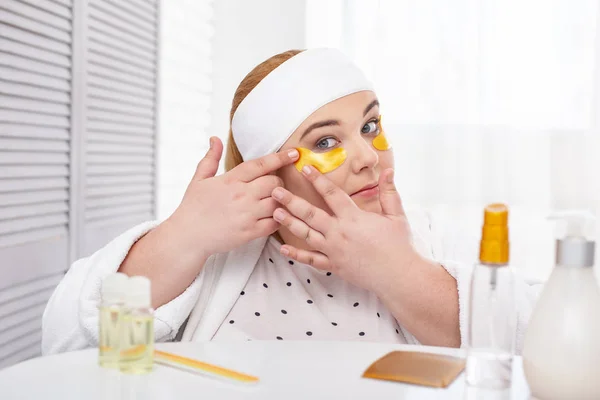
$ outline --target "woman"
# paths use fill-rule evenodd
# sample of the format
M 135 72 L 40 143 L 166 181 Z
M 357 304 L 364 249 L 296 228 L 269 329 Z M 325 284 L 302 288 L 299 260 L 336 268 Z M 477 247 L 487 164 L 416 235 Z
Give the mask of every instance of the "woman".
M 153 285 L 152 300 L 156 309 L 155 340 L 363 340 L 397 343 L 416 343 L 457 347 L 465 342 L 469 270 L 449 261 L 426 213 L 407 216 L 393 182 L 393 155 L 382 130 L 379 103 L 371 85 L 360 70 L 336 49 L 314 49 L 281 53 L 260 64 L 244 78 L 234 95 L 225 174 L 215 177 L 224 145 L 216 138 L 211 138 L 209 151 L 201 161 L 181 203 L 171 217 L 161 223 L 149 222 L 133 228 L 88 258 L 75 262 L 51 298 L 44 313 L 43 352 L 47 354 L 97 345 L 97 308 L 101 279 L 115 271 L 150 277 Z M 519 289 L 518 344 L 536 293 L 524 284 Z

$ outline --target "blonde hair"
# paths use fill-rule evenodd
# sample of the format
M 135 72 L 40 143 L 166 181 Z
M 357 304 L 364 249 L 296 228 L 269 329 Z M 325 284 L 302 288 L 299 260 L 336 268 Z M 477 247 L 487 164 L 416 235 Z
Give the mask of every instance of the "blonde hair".
M 230 115 L 230 125 L 225 160 L 225 170 L 229 171 L 244 161 L 234 140 L 231 128 L 231 123 L 234 114 L 240 104 L 246 97 L 256 86 L 264 78 L 271 72 L 286 61 L 304 50 L 290 50 L 271 57 L 258 65 L 246 75 L 239 85 L 234 95 Z

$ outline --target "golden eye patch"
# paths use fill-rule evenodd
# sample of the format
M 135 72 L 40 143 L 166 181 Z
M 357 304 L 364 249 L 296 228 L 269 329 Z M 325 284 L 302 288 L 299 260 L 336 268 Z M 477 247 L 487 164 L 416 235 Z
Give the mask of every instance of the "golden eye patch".
M 388 150 L 392 147 L 389 144 L 385 135 L 385 133 L 381 124 L 381 116 L 378 123 L 379 127 L 379 134 L 373 139 L 372 143 L 374 147 L 378 150 L 383 151 Z
M 303 167 L 306 165 L 310 165 L 316 168 L 320 173 L 324 174 L 332 171 L 339 167 L 346 160 L 347 156 L 345 149 L 339 147 L 330 151 L 322 153 L 315 153 L 305 148 L 297 148 L 300 155 L 298 160 L 295 164 L 296 169 L 301 172 Z

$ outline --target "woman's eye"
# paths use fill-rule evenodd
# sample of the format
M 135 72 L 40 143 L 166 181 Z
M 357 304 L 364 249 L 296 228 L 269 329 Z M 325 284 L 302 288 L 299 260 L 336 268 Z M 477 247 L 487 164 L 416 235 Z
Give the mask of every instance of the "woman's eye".
M 324 150 L 329 149 L 333 147 L 338 144 L 337 140 L 333 138 L 326 138 L 319 140 L 316 145 L 317 149 Z
M 361 132 L 363 134 L 370 134 L 378 132 L 379 129 L 377 121 L 370 121 L 362 127 Z

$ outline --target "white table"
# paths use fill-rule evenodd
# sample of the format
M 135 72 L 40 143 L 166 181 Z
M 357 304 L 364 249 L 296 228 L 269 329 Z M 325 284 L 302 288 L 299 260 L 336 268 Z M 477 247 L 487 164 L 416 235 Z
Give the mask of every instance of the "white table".
M 362 372 L 374 361 L 391 350 L 416 350 L 455 355 L 465 355 L 462 351 L 454 349 L 352 342 L 272 341 L 254 341 L 241 343 L 210 342 L 206 343 L 158 343 L 157 348 L 259 376 L 259 384 L 251 385 L 231 383 L 159 365 L 147 376 L 127 376 L 114 371 L 102 369 L 97 364 L 97 349 L 92 349 L 33 359 L 0 371 L 0 399 L 62 399 L 110 400 L 125 399 L 192 399 L 196 400 L 215 399 L 382 399 L 515 399 L 529 399 L 529 392 L 523 375 L 520 358 L 515 358 L 512 390 L 498 393 L 473 392 L 466 394 L 463 374 L 447 389 L 435 389 L 406 384 L 361 378 Z

